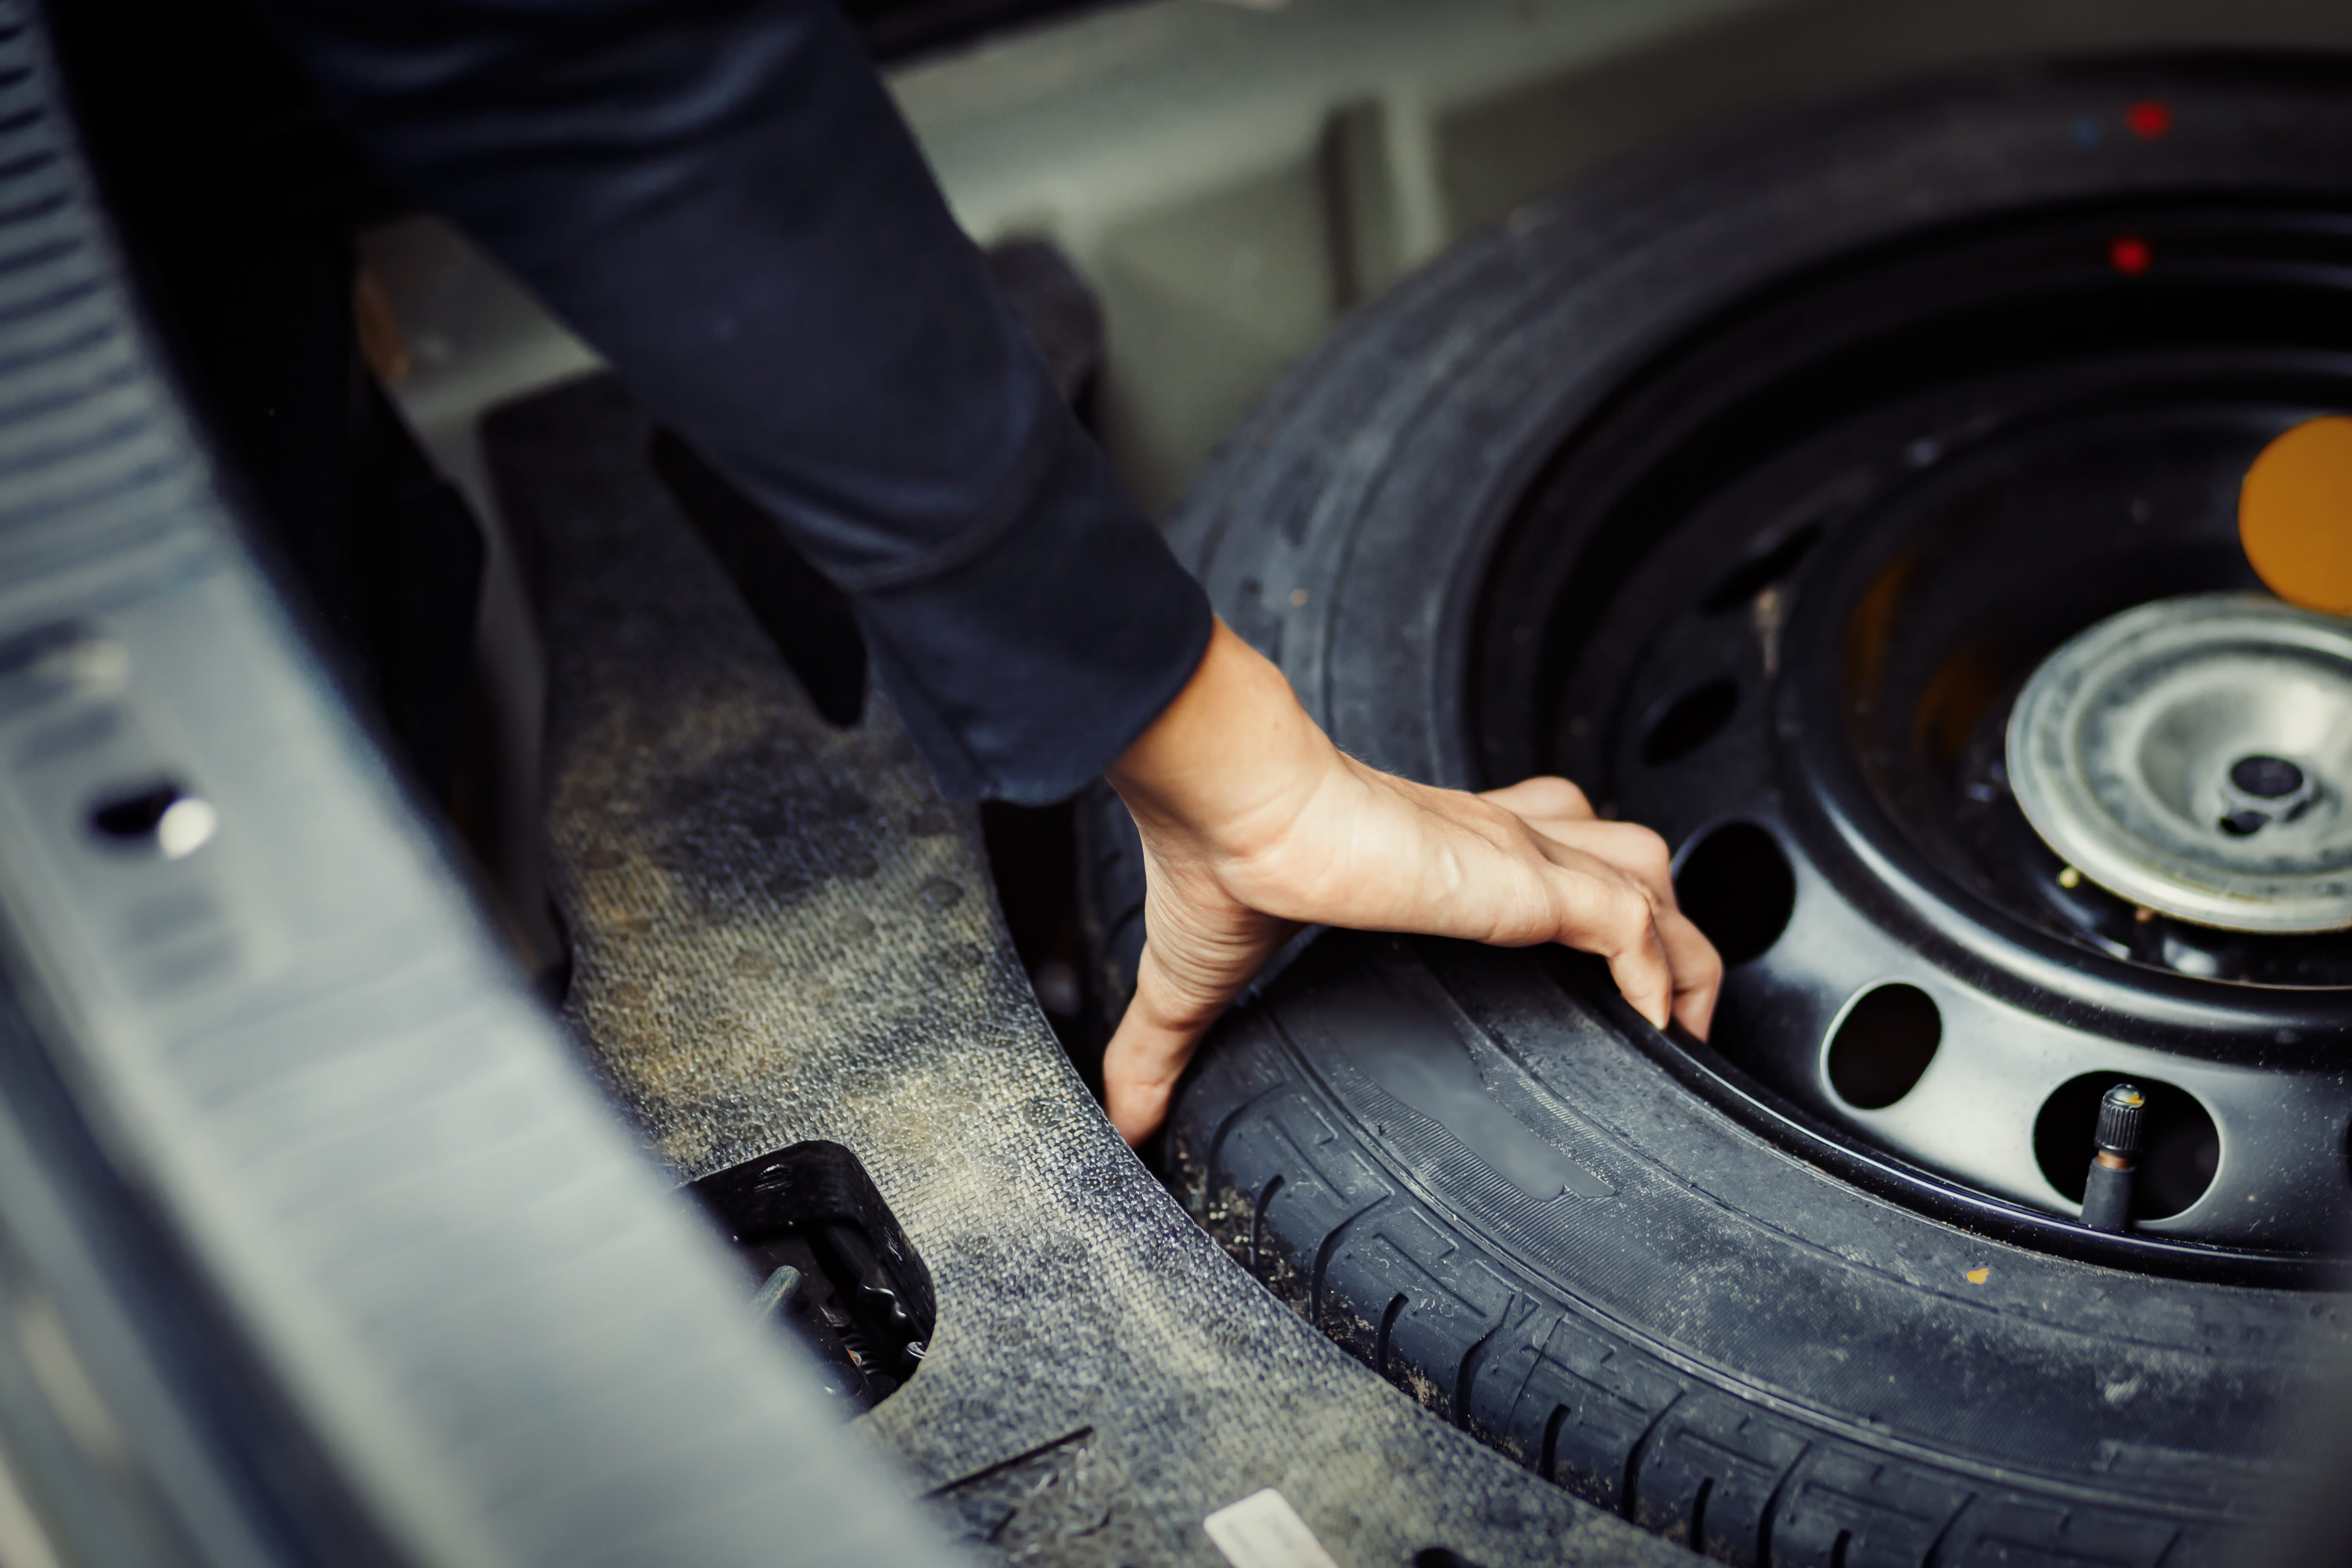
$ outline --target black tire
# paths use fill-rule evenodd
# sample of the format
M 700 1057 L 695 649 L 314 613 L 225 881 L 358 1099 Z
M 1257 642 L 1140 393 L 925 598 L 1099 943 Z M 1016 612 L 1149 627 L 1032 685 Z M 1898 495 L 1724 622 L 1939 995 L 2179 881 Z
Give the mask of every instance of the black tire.
M 2309 1377 L 2309 1329 L 2341 1327 L 2338 1299 L 2128 1274 L 2004 1246 L 1864 1195 L 1699 1104 L 1635 1043 L 1633 1023 L 1595 997 L 1606 976 L 1472 946 L 1352 934 L 1327 937 L 1225 1029 L 1185 1094 L 1171 1130 L 1171 1160 L 1195 1215 L 1284 1300 L 1429 1408 L 1577 1494 L 1726 1562 L 1780 1564 L 2179 1563 L 2227 1562 L 2289 1468 L 2270 1458 L 2272 1419 Z
M 2345 1302 L 2302 1274 L 2098 1267 L 1969 1228 L 1900 1181 L 1869 1192 L 1707 1098 L 1585 960 L 1344 933 L 1325 937 L 1213 1038 L 1171 1120 L 1168 1157 L 1197 1217 L 1278 1295 L 1431 1409 L 1581 1495 L 1726 1561 L 1783 1563 L 2183 1563 L 2223 1561 L 2267 1515 L 2281 1474 L 2273 1426 L 2345 1337 Z M 1515 510 L 1548 462 L 1642 363 L 1732 302 L 1840 256 L 2020 208 L 2217 191 L 2344 204 L 2352 181 L 2352 79 L 2337 65 L 2242 60 L 2021 67 L 1916 84 L 1654 157 L 1517 211 L 1366 311 L 1285 383 L 1226 445 L 1171 528 L 1226 620 L 1274 659 L 1343 748 L 1381 767 L 1443 784 L 1484 787 L 1468 675 L 1485 584 Z M 1131 988 L 1143 894 L 1130 824 L 1106 791 L 1084 803 L 1089 924 L 1114 1005 Z M 2156 99 L 2170 108 L 2160 134 L 2126 134 L 2126 106 Z

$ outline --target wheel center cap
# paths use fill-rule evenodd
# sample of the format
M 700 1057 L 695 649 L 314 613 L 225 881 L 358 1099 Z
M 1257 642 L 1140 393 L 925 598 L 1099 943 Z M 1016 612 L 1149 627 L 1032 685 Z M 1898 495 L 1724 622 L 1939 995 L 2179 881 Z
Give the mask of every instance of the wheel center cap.
M 2352 622 L 2257 596 L 2214 594 L 2146 604 L 2093 626 L 2055 651 L 2030 679 L 2010 716 L 2005 753 L 2011 786 L 2027 818 L 2050 847 L 2095 883 L 2142 906 L 2211 927 L 2261 932 L 2319 931 L 2352 926 Z

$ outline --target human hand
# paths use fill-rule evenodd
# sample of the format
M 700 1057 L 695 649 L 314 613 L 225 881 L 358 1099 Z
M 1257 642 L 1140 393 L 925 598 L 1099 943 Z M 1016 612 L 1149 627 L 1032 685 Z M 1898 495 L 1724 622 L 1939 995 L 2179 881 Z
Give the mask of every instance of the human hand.
M 1106 1052 L 1104 1071 L 1109 1118 L 1131 1144 L 1161 1124 L 1174 1083 L 1202 1034 L 1276 950 L 1305 923 L 1444 935 L 1515 947 L 1555 942 L 1603 956 L 1626 999 L 1655 1026 L 1674 1017 L 1704 1038 L 1723 969 L 1710 943 L 1675 907 L 1664 841 L 1642 826 L 1598 819 L 1580 790 L 1562 778 L 1536 778 L 1482 795 L 1434 788 L 1381 773 L 1341 754 L 1298 704 L 1280 672 L 1219 621 L 1201 666 L 1181 693 L 1108 773 L 1140 829 L 1147 873 L 1146 935 L 1134 996 Z

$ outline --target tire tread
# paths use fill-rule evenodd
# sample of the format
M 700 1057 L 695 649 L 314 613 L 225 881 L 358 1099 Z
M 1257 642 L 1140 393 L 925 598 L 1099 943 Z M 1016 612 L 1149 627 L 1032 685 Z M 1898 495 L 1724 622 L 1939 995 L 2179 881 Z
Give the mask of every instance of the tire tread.
M 1760 1407 L 1691 1374 L 1607 1328 L 1567 1294 L 1547 1289 L 1386 1174 L 1344 1129 L 1347 1114 L 1288 1061 L 1274 1029 L 1232 1030 L 1189 1085 L 1173 1131 L 1177 1170 L 1197 1217 L 1281 1300 L 1419 1403 L 1570 1492 L 1717 1561 L 1786 1568 L 1947 1568 L 2000 1563 L 2051 1568 L 2145 1568 L 2226 1558 L 2226 1541 L 2214 1532 L 2119 1508 L 2101 1509 L 2026 1485 L 1999 1488 Z

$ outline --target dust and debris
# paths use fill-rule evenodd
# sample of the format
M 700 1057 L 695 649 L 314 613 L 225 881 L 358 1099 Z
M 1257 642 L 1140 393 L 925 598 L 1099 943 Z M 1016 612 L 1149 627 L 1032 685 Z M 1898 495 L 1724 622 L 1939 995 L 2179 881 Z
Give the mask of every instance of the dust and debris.
M 1442 1415 L 1449 1410 L 1450 1403 L 1445 1394 L 1420 1368 L 1408 1363 L 1403 1368 L 1403 1380 L 1401 1385 L 1419 1405 Z

